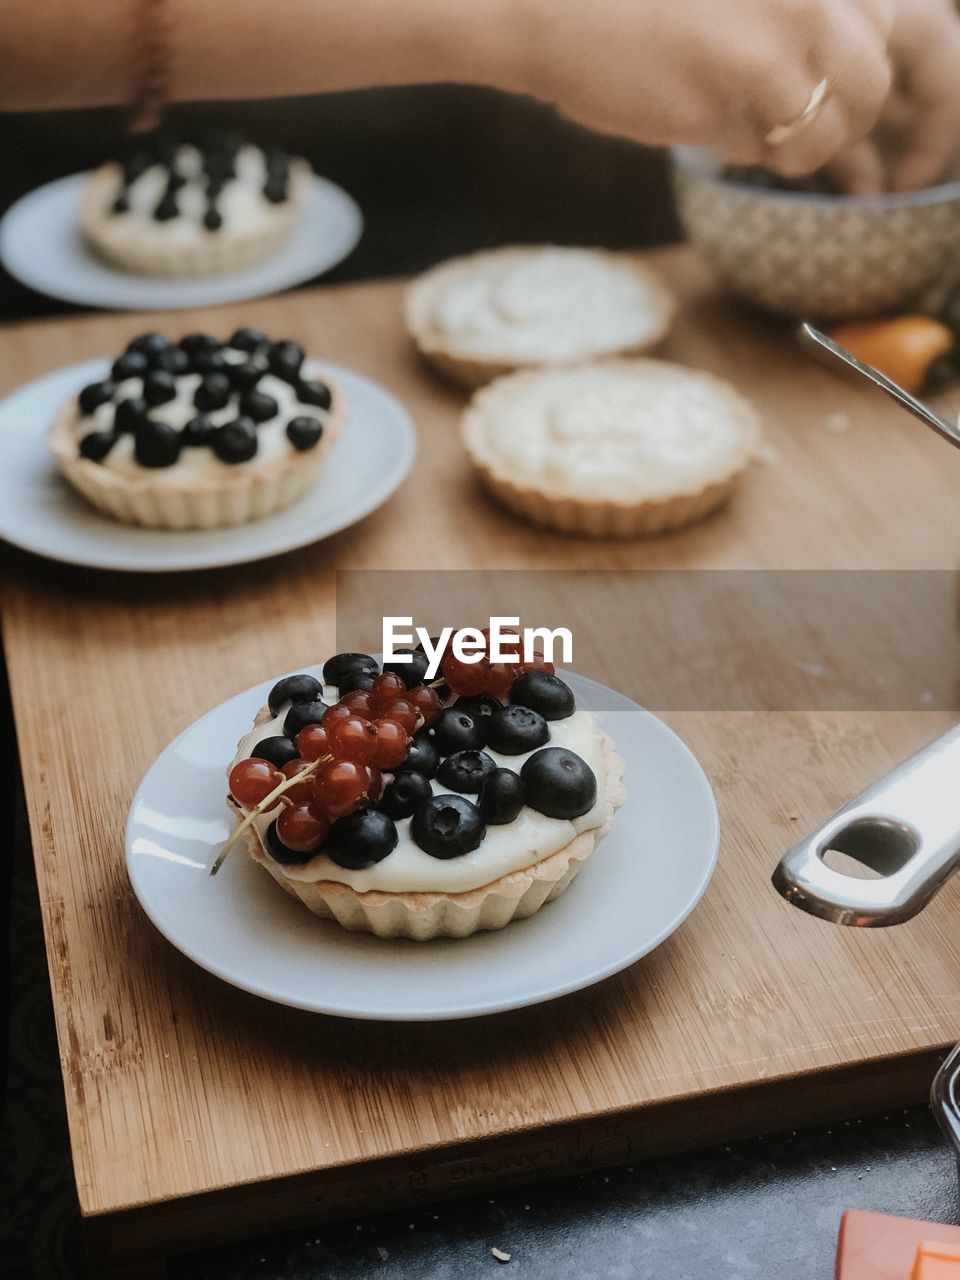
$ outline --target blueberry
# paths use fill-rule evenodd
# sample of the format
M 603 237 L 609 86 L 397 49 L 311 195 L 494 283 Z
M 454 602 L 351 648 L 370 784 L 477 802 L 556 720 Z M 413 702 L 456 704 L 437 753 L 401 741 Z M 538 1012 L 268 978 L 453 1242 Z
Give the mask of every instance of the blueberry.
M 274 343 L 270 348 L 268 357 L 270 370 L 279 378 L 292 383 L 296 381 L 305 356 L 302 346 L 294 341 L 285 340 Z
M 154 356 L 167 347 L 170 343 L 161 333 L 150 332 L 137 336 L 128 343 L 126 351 L 140 352 L 149 356 Z
M 410 770 L 402 769 L 396 773 L 393 781 L 385 790 L 378 806 L 380 810 L 395 820 L 410 817 L 423 802 L 430 799 L 432 790 L 429 780 L 423 774 Z
M 296 394 L 299 402 L 325 410 L 329 410 L 332 404 L 332 393 L 326 384 L 318 380 L 300 380 L 296 386 Z
M 78 403 L 82 414 L 90 415 L 101 405 L 107 403 L 112 400 L 116 390 L 114 382 L 107 380 L 85 386 L 78 395 Z
M 439 753 L 444 756 L 465 750 L 478 750 L 485 745 L 484 734 L 479 721 L 468 713 L 460 710 L 456 706 L 442 710 L 436 720 L 427 731 L 428 736 Z
M 135 459 L 140 466 L 153 469 L 165 468 L 176 463 L 180 455 L 182 440 L 180 432 L 165 423 L 147 418 L 141 421 L 134 429 Z
M 202 412 L 208 412 L 224 408 L 228 403 L 231 392 L 231 383 L 226 373 L 214 371 L 205 375 L 195 391 L 194 396 L 194 405 Z
M 178 217 L 180 212 L 174 192 L 167 190 L 155 207 L 152 215 L 155 221 L 164 222 Z
M 542 715 L 524 706 L 511 705 L 500 708 L 490 719 L 487 726 L 486 743 L 491 749 L 505 755 L 517 755 L 532 751 L 549 741 L 550 732 L 546 721 Z
M 250 353 L 254 352 L 260 347 L 268 343 L 268 337 L 264 332 L 255 328 L 247 327 L 236 330 L 229 340 L 227 345 L 234 349 Z
M 350 671 L 343 677 L 338 689 L 341 696 L 349 692 L 358 691 L 369 691 L 372 687 L 376 677 L 375 673 L 362 670 Z
M 202 374 L 214 372 L 224 372 L 228 370 L 229 364 L 221 349 L 215 350 L 200 350 L 190 355 L 190 365 L 191 371 Z
M 283 723 L 283 733 L 293 740 L 301 730 L 308 725 L 319 723 L 329 706 L 318 698 L 314 700 L 295 702 L 287 713 Z
M 205 228 L 210 231 L 216 231 L 222 228 L 223 222 L 222 214 L 211 204 L 204 213 L 203 218 L 203 224 Z
M 249 418 L 239 417 L 219 427 L 214 432 L 212 446 L 217 457 L 223 462 L 237 464 L 248 461 L 257 454 L 258 442 L 255 424 Z
M 182 375 L 188 371 L 190 364 L 189 358 L 183 350 L 175 346 L 170 346 L 152 357 L 152 364 L 154 368 L 163 370 L 174 375 Z
M 520 776 L 512 770 L 504 768 L 497 768 L 486 776 L 481 785 L 477 802 L 481 816 L 486 823 L 492 825 L 502 825 L 515 821 L 526 802 L 526 788 Z
M 323 429 L 322 425 L 317 419 L 305 416 L 299 416 L 290 420 L 286 428 L 287 437 L 293 446 L 300 451 L 307 451 L 317 445 L 322 435 Z
M 273 735 L 260 740 L 250 752 L 251 756 L 267 760 L 276 767 L 282 769 L 284 765 L 295 759 L 299 759 L 299 754 L 294 744 L 290 738 L 279 735 Z
M 440 755 L 425 731 L 421 731 L 413 739 L 409 747 L 402 766 L 404 770 L 416 772 L 429 779 L 435 776 L 440 762 Z
M 548 721 L 563 719 L 573 714 L 576 709 L 576 698 L 569 686 L 557 676 L 541 671 L 530 671 L 522 674 L 515 680 L 510 692 L 511 703 L 529 708 L 543 716 Z
M 484 781 L 497 767 L 495 761 L 486 752 L 475 750 L 464 750 L 449 756 L 440 764 L 436 777 L 439 783 L 453 791 L 469 794 L 475 794 L 479 792 Z
M 485 836 L 485 827 L 477 807 L 462 795 L 442 794 L 425 801 L 414 813 L 410 828 L 412 837 L 419 847 L 434 858 L 447 859 L 461 856 L 477 848 Z
M 200 414 L 188 421 L 182 431 L 182 445 L 187 446 L 208 446 L 212 444 L 214 433 L 216 429 L 212 420 L 208 416 Z
M 228 364 L 224 371 L 235 389 L 245 391 L 254 387 L 266 371 L 266 364 L 258 357 Z
M 222 344 L 218 339 L 208 334 L 200 333 L 191 333 L 182 337 L 179 343 L 180 348 L 191 357 L 195 356 L 201 353 L 208 354 L 220 351 Z
M 571 819 L 587 813 L 595 804 L 597 796 L 597 780 L 592 770 L 581 757 L 566 748 L 552 747 L 538 751 L 523 763 L 521 777 L 526 789 L 526 801 L 529 806 L 549 817 Z
M 263 423 L 276 416 L 279 407 L 276 400 L 271 396 L 255 389 L 244 391 L 240 401 L 240 412 L 251 419 L 256 423 Z
M 379 666 L 377 662 L 371 655 L 357 652 L 342 652 L 333 656 L 326 661 L 323 668 L 323 683 L 340 687 L 343 677 L 351 672 L 360 671 L 374 676 L 379 674 Z
M 283 170 L 289 167 L 289 156 L 285 152 L 278 148 L 274 147 L 264 148 L 264 162 L 265 166 L 268 171 L 274 171 Z
M 286 703 L 309 702 L 321 699 L 323 686 L 314 676 L 304 673 L 284 677 L 275 684 L 268 695 L 268 710 L 275 717 Z
M 102 430 L 86 434 L 79 443 L 79 453 L 81 457 L 94 462 L 101 462 L 109 452 L 118 438 L 116 431 Z
M 263 194 L 267 201 L 274 204 L 284 203 L 288 197 L 288 184 L 285 176 L 271 175 L 263 186 Z
M 398 835 L 394 822 L 387 814 L 376 810 L 363 810 L 351 814 L 334 822 L 330 828 L 322 850 L 339 866 L 348 869 L 357 870 L 372 866 L 388 856 L 397 845 Z
M 176 380 L 174 375 L 164 370 L 152 369 L 143 378 L 143 394 L 149 406 L 158 406 L 173 400 L 177 393 Z
M 277 824 L 275 820 L 267 829 L 265 840 L 267 850 L 272 858 L 282 865 L 303 865 L 315 856 L 315 852 L 296 852 L 287 848 L 280 839 L 277 830 Z
M 114 200 L 111 206 L 111 213 L 118 214 L 128 212 L 130 208 L 129 200 L 126 192 L 121 192 Z
M 120 401 L 115 410 L 114 419 L 115 429 L 121 432 L 133 431 L 146 420 L 148 413 L 148 408 L 145 400 L 141 397 L 132 397 Z
M 497 712 L 501 710 L 503 704 L 494 696 L 487 694 L 479 694 L 471 696 L 458 698 L 455 705 L 458 710 L 466 711 L 479 721 L 482 732 L 486 735 L 490 722 L 490 718 Z
M 410 662 L 396 661 L 385 662 L 383 668 L 384 672 L 390 672 L 400 676 L 408 689 L 421 685 L 424 681 L 429 664 L 427 657 L 422 651 L 410 650 L 400 650 L 399 652 L 410 655 Z
M 114 361 L 111 371 L 111 377 L 118 383 L 130 378 L 143 376 L 149 367 L 149 358 L 145 353 L 137 351 L 128 351 Z

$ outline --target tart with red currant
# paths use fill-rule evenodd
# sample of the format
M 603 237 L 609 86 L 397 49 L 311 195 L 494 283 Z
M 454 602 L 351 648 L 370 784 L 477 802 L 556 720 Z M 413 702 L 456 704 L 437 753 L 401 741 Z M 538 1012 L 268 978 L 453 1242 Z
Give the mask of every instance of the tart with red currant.
M 58 411 L 50 434 L 50 447 L 55 463 L 67 481 L 101 511 L 125 523 L 168 529 L 201 529 L 238 524 L 272 514 L 302 497 L 315 483 L 347 416 L 342 393 L 306 359 L 303 348 L 293 340 L 274 341 L 257 328 L 242 328 L 226 340 L 195 332 L 173 341 L 156 332 L 137 335 L 113 363 L 108 376 L 85 387 Z
M 426 682 L 427 656 L 415 649 L 409 662 L 379 663 L 369 654 L 340 653 L 327 660 L 319 676 L 300 672 L 277 682 L 228 769 L 229 803 L 239 822 L 214 868 L 240 839 L 251 855 L 285 890 L 314 912 L 352 930 L 417 940 L 465 936 L 529 916 L 565 891 L 604 837 L 623 798 L 623 763 L 592 712 L 578 707 L 572 689 L 545 660 L 466 663 L 446 653 L 438 681 Z

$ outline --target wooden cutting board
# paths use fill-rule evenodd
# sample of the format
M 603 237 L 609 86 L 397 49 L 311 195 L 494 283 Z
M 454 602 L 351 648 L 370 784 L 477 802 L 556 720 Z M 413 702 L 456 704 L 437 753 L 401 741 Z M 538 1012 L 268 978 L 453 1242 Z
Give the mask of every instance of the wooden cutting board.
M 333 1216 L 606 1163 L 923 1098 L 941 1048 L 960 1036 L 960 889 L 950 886 L 921 918 L 892 931 L 843 931 L 798 913 L 771 891 L 769 873 L 785 847 L 871 780 L 950 725 L 949 710 L 823 711 L 689 710 L 665 715 L 701 759 L 717 790 L 724 830 L 719 871 L 704 901 L 682 930 L 641 964 L 593 989 L 535 1009 L 443 1026 L 354 1024 L 275 1007 L 228 987 L 191 964 L 154 932 L 133 898 L 123 868 L 122 829 L 132 790 L 159 750 L 202 711 L 269 674 L 313 662 L 334 648 L 336 569 L 904 568 L 954 570 L 960 545 L 960 457 L 881 398 L 844 383 L 799 355 L 786 330 L 724 303 L 686 250 L 650 255 L 683 299 L 667 355 L 726 375 L 755 399 L 767 423 L 769 447 L 728 510 L 688 532 L 651 542 L 592 543 L 534 531 L 492 505 L 470 474 L 455 432 L 462 398 L 420 369 L 399 326 L 399 282 L 321 289 L 189 315 L 85 317 L 8 327 L 0 340 L 1 389 L 65 364 L 114 351 L 142 329 L 223 331 L 252 322 L 381 381 L 405 401 L 420 431 L 420 457 L 404 490 L 363 523 L 321 544 L 251 567 L 176 576 L 98 574 L 60 567 L 3 548 L 3 628 L 43 912 L 77 1183 L 95 1247 L 127 1277 L 135 1259 Z

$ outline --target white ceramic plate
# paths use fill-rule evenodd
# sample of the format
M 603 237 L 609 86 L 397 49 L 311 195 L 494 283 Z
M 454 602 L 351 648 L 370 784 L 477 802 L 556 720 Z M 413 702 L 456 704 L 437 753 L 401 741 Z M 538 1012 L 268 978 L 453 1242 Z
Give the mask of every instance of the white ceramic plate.
M 595 709 L 626 763 L 627 800 L 607 837 L 564 895 L 527 920 L 512 923 L 502 931 L 424 943 L 354 934 L 316 917 L 288 895 L 239 847 L 214 879 L 208 870 L 233 825 L 225 804 L 225 770 L 274 681 L 268 681 L 233 698 L 201 717 L 160 754 L 136 791 L 126 826 L 126 859 L 132 886 L 147 915 L 170 942 L 196 963 L 230 983 L 269 1000 L 312 1011 L 363 1019 L 436 1020 L 483 1015 L 542 1002 L 600 981 L 649 953 L 679 927 L 703 894 L 715 867 L 719 833 L 717 809 L 710 784 L 690 750 L 660 721 L 623 696 L 582 677 L 567 675 L 581 705 Z
M 270 295 L 311 279 L 342 261 L 358 243 L 362 229 L 362 215 L 354 200 L 337 185 L 314 174 L 312 191 L 291 238 L 267 261 L 228 275 L 173 280 L 126 273 L 105 263 L 87 246 L 80 229 L 78 214 L 81 190 L 88 174 L 80 173 L 51 182 L 25 195 L 10 208 L 0 223 L 0 258 L 9 273 L 34 290 L 75 304 L 113 309 L 154 310 L 210 306 Z
M 59 476 L 48 453 L 46 438 L 56 409 L 83 386 L 107 376 L 109 361 L 95 360 L 61 369 L 25 385 L 0 403 L 0 537 L 24 549 L 63 562 L 104 569 L 143 572 L 192 570 L 252 561 L 300 547 L 336 533 L 377 509 L 399 487 L 413 462 L 417 435 L 403 406 L 380 386 L 344 368 L 311 361 L 320 378 L 327 372 L 341 388 L 350 407 L 347 425 L 334 447 L 315 487 L 302 500 L 270 517 L 230 528 L 192 531 L 153 530 L 122 524 L 98 513 Z

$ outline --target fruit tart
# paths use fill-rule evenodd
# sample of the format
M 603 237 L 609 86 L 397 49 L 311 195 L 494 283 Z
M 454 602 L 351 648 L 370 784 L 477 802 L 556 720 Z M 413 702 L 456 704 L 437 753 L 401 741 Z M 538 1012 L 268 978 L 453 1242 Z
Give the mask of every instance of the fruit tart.
M 472 388 L 517 369 L 649 351 L 665 336 L 673 316 L 674 298 L 653 272 L 640 263 L 599 250 L 546 245 L 507 247 L 453 259 L 434 267 L 412 283 L 405 298 L 406 325 L 424 358 L 441 372 Z
M 344 423 L 346 410 L 342 395 L 326 375 L 322 380 L 297 341 L 271 341 L 262 331 L 244 327 L 225 342 L 206 334 L 190 334 L 173 343 L 157 332 L 136 336 L 113 364 L 108 377 L 85 387 L 56 414 L 49 441 L 54 461 L 66 480 L 99 510 L 125 523 L 168 529 L 199 529 L 238 524 L 268 515 L 298 500 L 313 486 Z
M 124 161 L 107 163 L 91 173 L 81 200 L 81 227 L 89 243 L 106 260 L 127 271 L 166 277 L 187 277 L 217 274 L 241 269 L 272 256 L 291 235 L 310 191 L 311 169 L 308 162 L 275 149 L 263 149 L 229 134 L 212 134 L 198 142 L 182 142 L 160 134 L 142 141 Z
M 351 930 L 418 940 L 465 936 L 529 916 L 564 892 L 603 839 L 623 798 L 623 763 L 592 712 L 577 707 L 573 691 L 546 661 L 466 664 L 447 654 L 439 688 L 424 682 L 428 659 L 414 650 L 412 663 L 379 664 L 370 654 L 339 653 L 324 663 L 321 679 L 303 672 L 277 682 L 228 769 L 229 803 L 239 822 L 214 867 L 240 838 L 252 857 L 289 893 L 315 913 Z

